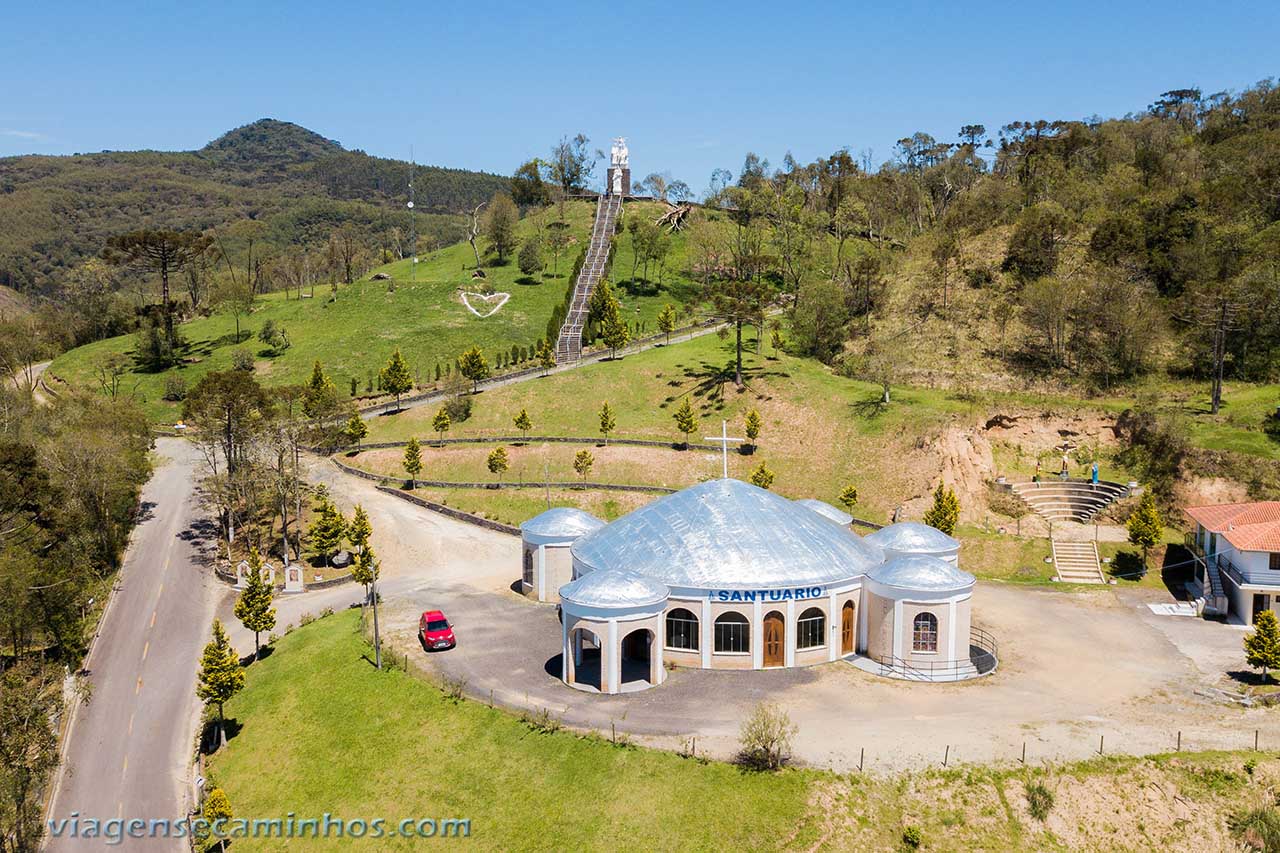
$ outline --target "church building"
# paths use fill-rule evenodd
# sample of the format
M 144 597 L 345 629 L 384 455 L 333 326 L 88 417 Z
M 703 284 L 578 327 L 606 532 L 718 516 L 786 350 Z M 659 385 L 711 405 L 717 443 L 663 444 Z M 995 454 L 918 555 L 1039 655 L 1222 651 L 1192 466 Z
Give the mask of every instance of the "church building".
M 613 694 L 646 689 L 664 681 L 667 666 L 745 670 L 808 666 L 847 658 L 884 675 L 921 680 L 958 680 L 989 672 L 996 662 L 974 663 L 969 612 L 975 578 L 957 567 L 958 542 L 936 530 L 921 534 L 913 523 L 893 525 L 863 539 L 850 528 L 848 514 L 821 502 L 794 501 L 732 478 L 709 480 L 660 498 L 608 524 L 565 514 L 581 511 L 554 509 L 525 522 L 525 571 L 522 586 L 530 596 L 545 601 L 550 579 L 564 577 L 566 561 L 572 578 L 558 589 L 562 627 L 562 679 L 572 688 Z M 547 557 L 547 549 L 567 550 L 567 561 L 562 554 Z

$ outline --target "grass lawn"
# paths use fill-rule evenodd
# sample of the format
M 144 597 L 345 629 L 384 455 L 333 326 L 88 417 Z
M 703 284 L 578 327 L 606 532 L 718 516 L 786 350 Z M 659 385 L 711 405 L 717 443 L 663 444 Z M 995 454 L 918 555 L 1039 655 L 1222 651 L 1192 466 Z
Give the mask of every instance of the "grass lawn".
M 803 769 L 759 776 L 722 763 L 697 761 L 566 732 L 540 733 L 509 713 L 469 701 L 454 702 L 426 681 L 401 671 L 374 671 L 354 612 L 345 612 L 297 629 L 275 643 L 272 654 L 249 668 L 245 690 L 226 707 L 238 733 L 208 763 L 209 782 L 226 790 L 236 818 L 266 819 L 286 817 L 385 818 L 393 828 L 401 817 L 470 818 L 469 846 L 490 850 L 670 850 L 815 849 L 900 850 L 908 827 L 918 832 L 923 850 L 1120 850 L 1183 849 L 1191 842 L 1203 849 L 1235 849 L 1225 819 L 1236 811 L 1275 803 L 1268 793 L 1280 779 L 1280 758 L 1265 752 L 1180 753 L 1139 758 L 1114 756 L 1041 767 L 960 765 L 889 776 L 832 773 Z M 306 849 L 409 850 L 429 845 L 420 839 L 240 839 L 231 848 L 246 851 Z M 1027 804 L 1031 784 L 1042 785 L 1048 794 L 1046 814 L 1033 818 Z
M 596 738 L 534 732 L 508 713 L 471 702 L 451 703 L 439 690 L 401 671 L 376 672 L 364 658 L 369 649 L 358 632 L 358 613 L 346 612 L 301 628 L 279 641 L 272 655 L 249 668 L 246 690 L 229 704 L 226 713 L 244 727 L 209 764 L 213 782 L 226 788 L 236 815 L 249 817 L 318 816 L 326 812 L 345 818 L 471 818 L 471 845 L 487 849 L 651 849 L 658 836 L 664 849 L 757 848 L 775 846 L 779 837 L 792 836 L 800 847 L 816 838 L 805 815 L 811 785 L 822 775 L 794 770 L 771 776 L 747 774 L 727 764 L 703 764 L 664 752 L 618 747 Z M 308 849 L 417 849 L 423 841 L 307 840 Z M 287 842 L 243 841 L 244 850 L 286 850 Z
M 343 395 L 349 394 L 352 378 L 363 396 L 396 346 L 401 349 L 420 385 L 433 383 L 437 363 L 446 363 L 474 344 L 480 346 L 492 362 L 497 353 L 519 345 L 529 350 L 546 334 L 546 322 L 569 288 L 568 274 L 589 233 L 595 208 L 589 201 L 566 204 L 566 219 L 573 242 L 560 257 L 558 275 L 548 268 L 543 276 L 524 277 L 514 259 L 499 267 L 486 260 L 484 283 L 471 278 L 476 263 L 469 243 L 458 243 L 423 256 L 414 277 L 407 259 L 371 271 L 392 275 L 396 291 L 367 276 L 352 285 L 340 285 L 332 298 L 329 283 L 316 284 L 314 298 L 295 299 L 278 292 L 260 296 L 252 315 L 241 317 L 241 343 L 237 345 L 234 319 L 225 313 L 197 319 L 179 326 L 187 344 L 182 365 L 164 373 L 132 371 L 123 378 L 122 391 L 136 393 L 155 422 L 174 422 L 182 404 L 163 400 L 167 376 L 176 372 L 191 388 L 206 371 L 230 369 L 233 351 L 244 347 L 254 354 L 258 379 L 269 386 L 306 381 L 314 362 L 319 359 Z M 662 283 L 625 282 L 618 293 L 627 319 L 655 333 L 655 319 L 664 304 L 696 301 L 695 289 L 687 277 L 683 235 L 677 235 Z M 112 353 L 133 354 L 134 336 L 123 336 L 80 347 L 56 358 L 49 373 L 78 387 L 97 389 L 96 366 Z M 479 292 L 484 285 L 511 298 L 490 317 L 480 318 L 467 309 L 459 294 L 464 291 Z M 267 319 L 285 327 L 293 346 L 273 357 L 255 337 Z M 549 228 L 558 215 L 554 207 L 542 213 L 541 223 L 526 217 L 519 226 L 522 239 Z M 613 270 L 630 272 L 629 237 L 623 232 Z M 625 208 L 628 216 L 656 216 L 657 204 L 639 204 Z M 473 300 L 473 306 L 484 314 L 485 304 Z

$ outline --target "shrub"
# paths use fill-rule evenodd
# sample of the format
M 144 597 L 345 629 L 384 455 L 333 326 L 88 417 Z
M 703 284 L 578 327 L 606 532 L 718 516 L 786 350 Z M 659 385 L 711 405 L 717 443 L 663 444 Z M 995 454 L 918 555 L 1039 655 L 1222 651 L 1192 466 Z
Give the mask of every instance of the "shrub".
M 1029 812 L 1036 819 L 1042 822 L 1046 820 L 1055 802 L 1054 794 L 1043 783 L 1027 781 L 1025 789 Z
M 238 348 L 232 352 L 231 360 L 233 369 L 241 371 L 250 372 L 254 371 L 254 361 L 253 354 L 246 348 Z
M 1254 776 L 1257 766 L 1257 760 L 1252 758 L 1244 762 L 1243 768 L 1247 775 L 1250 777 Z
M 303 612 L 299 618 L 299 627 L 303 627 L 308 625 L 315 621 L 315 617 L 309 612 Z
M 1247 849 L 1258 850 L 1280 850 L 1280 813 L 1275 806 L 1262 806 L 1254 808 L 1239 810 L 1229 817 L 1227 822 L 1230 832 L 1245 845 Z
M 182 376 L 175 374 L 171 374 L 166 377 L 164 386 L 163 399 L 167 401 L 179 402 L 185 400 L 187 393 L 187 385 L 185 380 Z
M 468 682 L 466 678 L 460 677 L 445 676 L 442 680 L 441 685 L 441 689 L 447 699 L 456 703 L 462 700 Z
M 912 850 L 918 849 L 923 843 L 923 832 L 918 826 L 912 825 L 904 828 L 902 835 L 902 842 L 905 847 Z
M 521 721 L 535 732 L 551 734 L 560 730 L 562 724 L 560 719 L 552 715 L 546 707 L 540 709 L 535 713 L 526 710 L 521 713 Z
M 790 757 L 793 740 L 799 728 L 792 722 L 788 714 L 775 703 L 761 702 L 755 706 L 741 727 L 739 762 L 750 769 L 761 770 L 775 770 L 781 767 Z

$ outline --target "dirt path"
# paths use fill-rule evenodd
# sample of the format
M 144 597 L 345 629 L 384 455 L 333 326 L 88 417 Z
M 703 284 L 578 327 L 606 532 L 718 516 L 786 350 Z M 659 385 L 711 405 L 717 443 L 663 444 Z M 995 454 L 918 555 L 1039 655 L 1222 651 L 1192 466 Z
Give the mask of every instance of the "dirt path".
M 316 460 L 310 472 L 344 504 L 360 501 L 370 513 L 384 566 L 385 635 L 441 674 L 465 680 L 470 694 L 513 707 L 548 708 L 573 726 L 608 731 L 612 724 L 652 745 L 674 747 L 696 735 L 700 749 L 725 757 L 735 750 L 740 722 L 755 703 L 767 697 L 783 704 L 798 725 L 797 754 L 804 761 L 841 770 L 856 768 L 861 757 L 868 769 L 895 770 L 940 764 L 949 745 L 949 762 L 983 762 L 1018 759 L 1025 741 L 1029 761 L 1082 758 L 1097 752 L 1102 737 L 1105 752 L 1147 753 L 1171 750 L 1181 729 L 1185 749 L 1249 747 L 1258 728 L 1263 745 L 1280 746 L 1280 721 L 1273 712 L 1218 705 L 1194 694 L 1197 687 L 1222 680 L 1224 667 L 1239 659 L 1240 634 L 1236 629 L 1203 620 L 1156 616 L 1146 607 L 1147 600 L 1169 600 L 1162 591 L 1127 591 L 1123 596 L 1108 588 L 1075 593 L 983 582 L 975 593 L 974 620 L 997 636 L 1001 659 L 999 671 L 986 679 L 955 685 L 911 684 L 875 677 L 842 662 L 813 668 L 752 673 L 676 670 L 660 689 L 610 698 L 576 692 L 558 681 L 560 634 L 554 608 L 529 602 L 509 589 L 519 570 L 518 540 L 435 515 L 344 475 L 326 461 Z M 427 607 L 443 607 L 457 625 L 461 644 L 456 650 L 425 657 L 414 637 L 416 616 Z

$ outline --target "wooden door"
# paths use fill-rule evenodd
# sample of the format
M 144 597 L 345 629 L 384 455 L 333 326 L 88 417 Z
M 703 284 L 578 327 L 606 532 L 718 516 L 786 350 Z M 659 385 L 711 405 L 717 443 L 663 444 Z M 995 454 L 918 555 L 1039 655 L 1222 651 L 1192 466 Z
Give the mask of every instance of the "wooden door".
M 846 601 L 842 608 L 841 636 L 842 646 L 842 654 L 852 654 L 855 649 L 855 611 L 854 604 L 850 601 Z
M 785 665 L 785 646 L 784 642 L 785 626 L 785 620 L 781 613 L 775 612 L 768 613 L 764 618 L 764 645 L 763 666 L 768 667 L 779 667 Z

